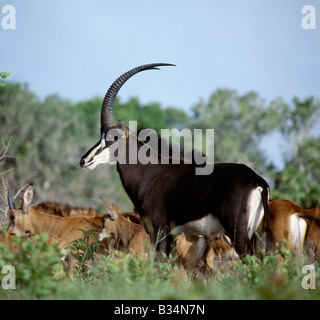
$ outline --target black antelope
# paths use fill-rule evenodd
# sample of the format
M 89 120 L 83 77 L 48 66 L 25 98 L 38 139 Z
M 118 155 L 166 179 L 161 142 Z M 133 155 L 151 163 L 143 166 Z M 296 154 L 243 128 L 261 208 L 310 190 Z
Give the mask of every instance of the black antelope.
M 100 139 L 80 160 L 80 166 L 89 169 L 93 169 L 100 164 L 116 162 L 118 172 L 123 186 L 137 211 L 141 217 L 144 226 L 150 235 L 152 246 L 156 243 L 157 238 L 162 239 L 156 249 L 165 252 L 169 252 L 172 239 L 170 233 L 184 233 L 188 235 L 219 236 L 224 232 L 231 240 L 237 252 L 240 256 L 253 252 L 251 238 L 258 229 L 267 213 L 269 187 L 265 180 L 245 164 L 225 163 L 215 164 L 213 173 L 205 175 L 196 175 L 199 168 L 207 167 L 207 163 L 198 164 L 195 160 L 195 156 L 189 161 L 185 161 L 182 153 L 177 165 L 177 158 L 151 149 L 148 143 L 150 137 L 139 139 L 141 131 L 133 132 L 121 123 L 114 125 L 112 114 L 114 101 L 118 92 L 124 83 L 132 76 L 142 71 L 156 69 L 160 66 L 167 66 L 171 64 L 156 63 L 144 65 L 133 69 L 120 76 L 111 86 L 106 94 L 102 105 Z M 150 162 L 141 161 L 137 154 L 148 153 Z M 158 146 L 163 142 L 159 137 Z M 128 161 L 135 155 L 134 161 Z

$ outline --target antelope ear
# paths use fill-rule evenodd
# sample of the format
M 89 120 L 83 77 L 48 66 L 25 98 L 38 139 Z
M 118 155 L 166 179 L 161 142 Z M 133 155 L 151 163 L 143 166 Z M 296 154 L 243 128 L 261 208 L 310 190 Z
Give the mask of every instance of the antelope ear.
M 107 214 L 106 213 L 107 218 L 111 218 L 109 219 L 114 220 L 118 217 L 118 214 L 114 208 L 113 204 L 110 204 L 101 197 L 100 197 L 103 202 L 104 203 Z
M 22 204 L 21 206 L 24 213 L 26 213 L 27 212 L 30 205 L 33 199 L 34 194 L 33 187 L 33 183 L 31 183 L 27 188 L 24 193 L 23 195 Z
M 116 220 L 118 216 L 118 215 L 117 211 L 112 208 L 108 210 L 106 207 L 107 211 L 107 214 L 110 216 L 111 220 Z
M 112 220 L 113 222 L 115 220 L 114 216 L 108 212 L 105 214 L 105 218 L 108 219 Z

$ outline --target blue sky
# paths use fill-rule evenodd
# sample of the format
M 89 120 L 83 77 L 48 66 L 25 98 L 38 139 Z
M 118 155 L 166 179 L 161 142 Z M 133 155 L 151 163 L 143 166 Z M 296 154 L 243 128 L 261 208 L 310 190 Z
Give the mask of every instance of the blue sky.
M 11 71 L 10 80 L 29 83 L 31 89 L 41 98 L 53 93 L 75 101 L 91 98 L 96 95 L 103 96 L 111 83 L 122 73 L 141 64 L 156 62 L 166 62 L 176 64 L 175 68 L 163 66 L 162 71 L 144 73 L 127 83 L 119 93 L 120 100 L 125 101 L 132 96 L 138 96 L 142 103 L 158 101 L 163 107 L 174 106 L 187 111 L 202 98 L 206 100 L 217 88 L 226 87 L 237 90 L 241 94 L 255 89 L 267 102 L 280 96 L 289 103 L 294 95 L 303 98 L 311 95 L 319 96 L 320 80 L 320 2 L 315 0 L 226 0 L 222 1 L 206 0 L 165 0 L 159 1 L 137 0 L 133 1 L 125 0 L 112 1 L 92 0 L 0 0 L 0 8 L 9 3 L 16 8 L 16 30 L 5 30 L 0 27 L 0 71 Z M 301 25 L 303 5 L 315 6 L 317 23 L 315 30 L 304 30 Z

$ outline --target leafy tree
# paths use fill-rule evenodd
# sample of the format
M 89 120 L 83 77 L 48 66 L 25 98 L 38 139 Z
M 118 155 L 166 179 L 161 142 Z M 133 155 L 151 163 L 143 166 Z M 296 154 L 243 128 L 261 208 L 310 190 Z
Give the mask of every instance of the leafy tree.
M 318 160 L 320 157 L 320 148 L 319 150 L 320 137 L 314 136 L 314 130 L 319 123 L 320 113 L 320 100 L 313 97 L 306 98 L 302 101 L 296 97 L 292 99 L 293 105 L 287 112 L 280 126 L 280 130 L 287 142 L 289 151 L 284 154 L 285 160 L 285 168 L 275 174 L 274 179 L 275 183 L 273 192 L 272 193 L 273 197 L 291 200 L 306 208 L 314 207 L 320 205 L 320 170 L 318 164 Z
M 47 200 L 67 203 L 78 206 L 90 206 L 104 210 L 99 197 L 102 196 L 112 202 L 119 204 L 120 208 L 124 210 L 132 210 L 132 205 L 121 185 L 115 166 L 101 166 L 92 171 L 82 170 L 79 165 L 80 157 L 99 139 L 99 123 L 102 98 L 96 97 L 76 104 L 57 95 L 51 95 L 40 101 L 29 89 L 27 85 L 9 83 L 6 87 L 0 87 L 0 137 L 6 141 L 12 136 L 10 152 L 13 156 L 6 158 L 3 167 L 4 171 L 14 168 L 6 177 L 11 185 L 17 190 L 28 183 L 34 182 L 36 193 L 35 201 L 43 201 Z M 159 130 L 168 127 L 166 120 L 166 112 L 157 103 L 141 105 L 137 98 L 133 98 L 122 104 L 117 98 L 114 113 L 114 119 L 137 120 L 139 125 Z
M 266 172 L 265 158 L 259 146 L 262 137 L 276 129 L 280 124 L 283 113 L 287 111 L 287 106 L 279 101 L 275 100 L 267 106 L 264 101 L 260 98 L 256 92 L 250 92 L 244 95 L 238 95 L 236 91 L 227 89 L 218 89 L 212 94 L 207 103 L 203 100 L 192 108 L 194 116 L 194 127 L 204 129 L 215 129 L 215 162 L 240 162 L 245 163 L 254 168 L 260 172 Z
M 318 206 L 320 205 L 320 171 L 319 167 L 320 149 L 320 137 L 311 137 L 303 140 L 297 147 L 296 156 L 286 162 L 285 168 L 275 174 L 275 184 L 271 194 L 275 198 L 287 199 L 295 202 L 306 209 Z
M 319 171 L 317 167 L 319 138 L 314 137 L 313 129 L 319 118 L 320 102 L 312 97 L 302 100 L 295 98 L 290 106 L 280 99 L 276 99 L 267 104 L 255 91 L 240 96 L 236 91 L 227 89 L 218 89 L 206 100 L 202 100 L 192 108 L 192 116 L 174 107 L 163 109 L 159 103 L 141 104 L 136 96 L 123 103 L 118 97 L 115 102 L 114 113 L 114 120 L 123 119 L 126 124 L 131 120 L 137 120 L 139 126 L 160 130 L 166 128 L 215 129 L 215 162 L 241 162 L 247 164 L 259 173 L 272 179 L 271 188 L 272 197 L 287 198 L 307 207 L 314 205 L 319 198 Z M 36 193 L 36 201 L 55 201 L 104 210 L 99 198 L 101 196 L 119 205 L 121 210 L 132 210 L 132 205 L 122 186 L 115 166 L 100 166 L 92 171 L 83 170 L 79 166 L 79 158 L 99 139 L 100 113 L 103 98 L 97 97 L 76 103 L 61 98 L 57 95 L 50 95 L 42 102 L 25 84 L 9 83 L 4 87 L 0 87 L 0 136 L 3 146 L 10 139 L 10 156 L 2 159 L 1 173 L 13 169 L 4 176 L 17 191 L 30 182 L 34 182 Z M 286 156 L 286 167 L 276 173 L 274 167 L 268 165 L 260 146 L 260 141 L 274 130 L 281 133 L 291 150 Z
M 5 79 L 10 76 L 10 72 L 0 72 L 0 77 L 1 79 Z M 0 86 L 5 86 L 6 84 L 5 82 L 1 81 L 0 82 Z

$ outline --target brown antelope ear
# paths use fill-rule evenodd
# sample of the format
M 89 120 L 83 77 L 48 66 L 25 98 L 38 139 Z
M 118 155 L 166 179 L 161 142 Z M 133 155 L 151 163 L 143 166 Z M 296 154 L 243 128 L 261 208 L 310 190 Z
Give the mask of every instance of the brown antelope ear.
M 100 197 L 104 204 L 107 212 L 106 216 L 112 220 L 115 220 L 117 218 L 118 214 L 116 210 L 114 209 L 114 205 L 112 204 L 110 204 L 101 197 Z
M 26 213 L 27 212 L 30 205 L 33 199 L 34 194 L 33 187 L 33 183 L 31 183 L 27 188 L 24 193 L 23 196 L 22 203 L 21 207 L 24 213 Z
M 106 210 L 107 212 L 105 216 L 110 219 L 114 221 L 117 218 L 118 214 L 117 212 L 111 209 L 111 210 L 106 207 Z
M 105 218 L 109 219 L 113 221 L 115 220 L 113 216 L 109 213 L 108 212 L 105 214 Z

